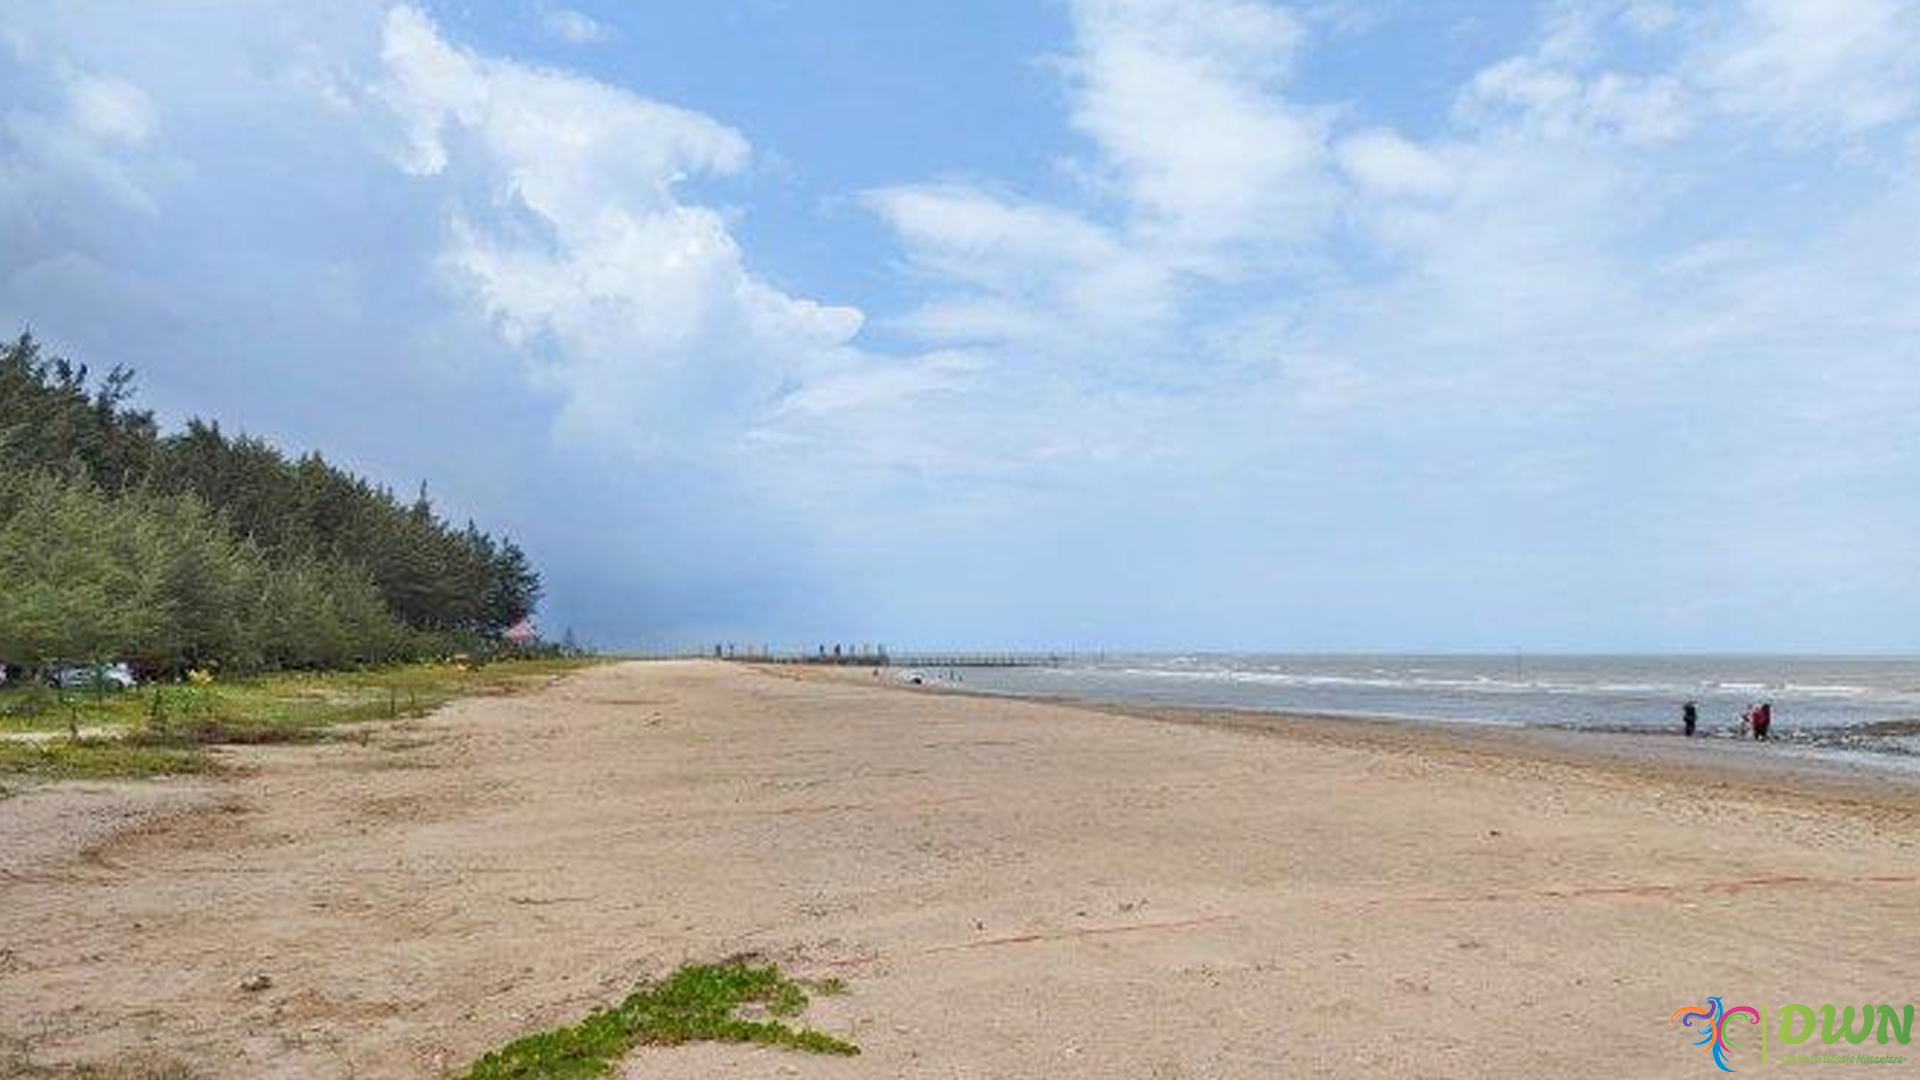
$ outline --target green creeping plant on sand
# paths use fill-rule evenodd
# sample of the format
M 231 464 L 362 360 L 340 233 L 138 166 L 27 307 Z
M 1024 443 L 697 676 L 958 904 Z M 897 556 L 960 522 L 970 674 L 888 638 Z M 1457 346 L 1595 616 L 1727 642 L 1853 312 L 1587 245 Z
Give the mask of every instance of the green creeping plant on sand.
M 522 1037 L 478 1059 L 459 1080 L 583 1080 L 604 1076 L 636 1045 L 679 1045 L 697 1041 L 752 1043 L 815 1053 L 852 1056 L 861 1052 L 855 1044 L 814 1030 L 790 1026 L 782 1020 L 799 1016 L 809 1002 L 802 985 L 781 973 L 776 966 L 734 960 L 715 965 L 686 965 L 664 980 L 643 984 L 614 1008 L 597 1010 L 575 1024 Z M 773 1019 L 751 1020 L 734 1015 L 744 1005 L 758 1005 Z M 844 993 L 844 985 L 835 979 L 811 985 L 818 994 Z

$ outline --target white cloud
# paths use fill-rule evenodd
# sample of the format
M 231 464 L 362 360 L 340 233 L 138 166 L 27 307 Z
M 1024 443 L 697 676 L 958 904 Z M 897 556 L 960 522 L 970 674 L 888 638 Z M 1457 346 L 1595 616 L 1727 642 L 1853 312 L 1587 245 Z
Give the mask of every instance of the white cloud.
M 926 269 L 975 284 L 998 285 L 1029 275 L 1045 277 L 1060 269 L 1083 270 L 1117 257 L 1121 243 L 1107 231 L 1057 207 L 998 198 L 979 189 L 959 184 L 928 184 L 883 189 L 870 194 L 867 201 L 898 230 Z
M 612 29 L 588 15 L 575 9 L 557 6 L 544 8 L 541 15 L 542 26 L 549 34 L 567 43 L 579 45 L 598 43 L 610 40 L 613 36 Z
M 689 172 L 733 173 L 745 165 L 750 150 L 744 136 L 703 114 L 659 103 L 590 79 L 480 56 L 444 41 L 425 14 L 402 6 L 387 15 L 382 54 L 390 77 L 384 89 L 387 100 L 407 122 L 411 143 L 408 167 L 424 174 L 447 167 L 446 133 L 457 128 L 479 139 L 489 160 L 503 168 L 503 178 L 530 207 L 557 224 L 590 224 L 592 211 L 607 204 L 611 192 L 655 206 L 673 202 L 672 185 Z
M 789 417 L 838 417 L 853 411 L 873 416 L 900 416 L 903 411 L 895 407 L 933 393 L 964 387 L 970 377 L 986 370 L 989 365 L 978 356 L 959 351 L 933 353 L 912 364 L 898 364 L 871 371 L 847 371 L 821 379 L 789 395 L 769 415 L 774 422 Z M 777 423 L 755 433 L 763 437 L 777 437 Z
M 1302 25 L 1285 10 L 1252 0 L 1081 0 L 1073 5 L 1077 44 L 1064 66 L 1073 81 L 1072 119 L 1099 145 L 1103 163 L 1145 225 L 1168 231 L 1177 242 L 1207 244 L 1251 236 L 1296 235 L 1318 223 L 1327 206 L 1323 122 L 1312 112 L 1295 107 L 1275 91 L 1288 74 L 1303 37 Z
M 1464 123 L 1483 126 L 1512 125 L 1523 127 L 1539 138 L 1557 139 L 1592 135 L 1617 136 L 1633 143 L 1667 142 L 1686 134 L 1692 123 L 1680 83 L 1670 76 L 1634 76 L 1606 70 L 1592 75 L 1553 62 L 1540 53 L 1505 60 L 1478 73 L 1459 99 L 1457 114 Z
M 73 72 L 68 81 L 69 114 L 72 125 L 81 132 L 103 142 L 136 145 L 146 142 L 153 130 L 155 122 L 151 100 L 138 87 L 121 79 Z
M 1443 196 L 1452 186 L 1452 173 L 1440 155 L 1389 130 L 1369 129 L 1342 140 L 1338 148 L 1338 156 L 1342 169 L 1352 181 L 1364 189 L 1386 195 Z
M 1057 359 L 1070 355 L 1093 335 L 1110 344 L 1135 341 L 1169 313 L 1169 271 L 1111 231 L 1058 207 L 1004 198 L 965 185 L 941 184 L 898 187 L 869 193 L 867 201 L 906 241 L 914 268 L 944 290 L 909 316 L 906 324 L 939 341 L 1010 343 L 1041 350 Z
M 1629 0 L 1621 14 L 1622 21 L 1631 29 L 1643 35 L 1655 35 L 1682 23 L 1684 17 L 1680 9 L 1675 5 L 1664 0 Z
M 1744 0 L 1719 20 L 1692 57 L 1701 81 L 1721 108 L 1759 118 L 1802 140 L 1834 134 L 1848 135 L 1910 119 L 1920 101 L 1920 3 L 1909 0 Z
M 1702 58 L 1759 56 L 1780 31 L 1776 14 L 1756 4 L 1705 11 L 1637 0 L 1573 0 L 1548 6 L 1532 42 L 1461 83 L 1449 123 L 1422 139 L 1369 120 L 1360 106 L 1337 113 L 1292 100 L 1292 68 L 1312 43 L 1285 9 L 1252 3 L 1161 5 L 1145 1 L 1075 4 L 1076 42 L 1064 64 L 1068 115 L 1094 148 L 1073 170 L 1101 181 L 1083 202 L 1037 203 L 981 185 L 901 185 L 868 200 L 899 235 L 928 293 L 907 323 L 935 340 L 980 344 L 999 373 L 1040 370 L 996 401 L 1001 451 L 1025 447 L 1029 469 L 1067 467 L 1044 446 L 1102 447 L 1139 467 L 1205 476 L 1224 466 L 1349 468 L 1342 439 L 1360 440 L 1377 460 L 1397 458 L 1435 490 L 1467 490 L 1488 477 L 1528 478 L 1498 489 L 1532 497 L 1594 491 L 1621 482 L 1614 441 L 1668 407 L 1671 395 L 1718 395 L 1724 408 L 1773 409 L 1789 384 L 1829 416 L 1867 413 L 1862 386 L 1886 379 L 1914 304 L 1884 282 L 1912 279 L 1880 245 L 1853 242 L 1849 259 L 1808 245 L 1840 228 L 1839 208 L 1769 203 L 1755 220 L 1701 210 L 1756 197 L 1747 172 L 1795 108 L 1862 132 L 1894 115 L 1908 78 L 1898 59 L 1920 35 L 1892 33 L 1894 7 L 1867 14 L 1888 41 L 1816 44 L 1806 70 L 1779 80 L 1779 97 L 1742 103 Z M 1894 202 L 1861 211 L 1850 232 L 1911 238 L 1910 214 Z M 1010 398 L 1055 416 L 1055 437 L 1022 444 L 1003 406 Z M 1695 461 L 1689 475 L 1726 486 L 1749 464 L 1718 446 Z M 1813 353 L 1781 345 L 1823 319 L 1849 344 Z M 1858 378 L 1808 381 L 1837 348 Z M 1760 383 L 1728 385 L 1730 355 L 1750 356 Z M 1798 429 L 1790 439 L 1810 448 L 1822 436 Z
M 1075 43 L 1059 63 L 1070 94 L 1070 119 L 1091 140 L 1094 153 L 1067 166 L 1090 183 L 1088 208 L 1045 203 L 966 184 L 907 184 L 871 193 L 866 202 L 900 234 L 912 268 L 935 288 L 904 322 L 935 341 L 997 344 L 1027 370 L 1042 361 L 1141 372 L 1179 342 L 1171 338 L 1183 300 L 1199 282 L 1227 282 L 1287 265 L 1288 250 L 1330 225 L 1338 192 L 1323 110 L 1298 106 L 1284 92 L 1306 30 L 1288 10 L 1253 0 L 1079 0 L 1071 6 Z
M 1355 634 L 1395 633 L 1418 608 L 1444 641 L 1479 583 L 1501 580 L 1514 618 L 1540 606 L 1528 584 L 1615 575 L 1579 597 L 1619 619 L 1631 572 L 1652 567 L 1675 606 L 1763 611 L 1768 593 L 1717 568 L 1786 583 L 1832 568 L 1913 574 L 1896 538 L 1914 535 L 1915 515 L 1897 497 L 1920 473 L 1909 417 L 1920 408 L 1919 165 L 1910 3 L 1551 0 L 1525 38 L 1465 77 L 1429 54 L 1382 84 L 1350 48 L 1399 31 L 1413 6 L 1090 0 L 1066 6 L 1075 32 L 1056 65 L 1064 101 L 1058 171 L 1032 182 L 907 176 L 862 198 L 899 239 L 898 305 L 880 317 L 931 351 L 885 355 L 864 344 L 861 313 L 769 279 L 741 238 L 758 174 L 743 124 L 835 122 L 821 102 L 761 100 L 725 120 L 595 80 L 462 47 L 409 7 L 245 20 L 217 3 L 180 8 L 191 32 L 161 33 L 107 4 L 43 5 L 1 29 L 0 195 L 0 309 L 65 326 L 134 325 L 90 356 L 135 359 L 203 407 L 344 445 L 399 479 L 452 472 L 485 497 L 594 550 L 573 569 L 577 599 L 632 571 L 683 581 L 683 562 L 715 566 L 704 591 L 772 550 L 831 552 L 796 595 L 851 581 L 926 634 L 950 633 L 952 605 L 979 604 L 981 633 L 1080 605 L 1156 627 L 1155 609 L 1110 582 L 1138 578 L 1199 613 L 1163 632 L 1266 635 L 1272 611 L 1377 607 Z M 368 405 L 399 414 L 421 395 L 468 384 L 460 420 L 322 425 L 354 408 L 313 408 L 298 392 L 379 383 Z M 655 466 L 606 523 L 564 511 Z M 738 594 L 744 621 L 763 617 L 759 581 Z M 500 443 L 447 457 L 476 431 Z M 526 473 L 489 487 L 502 461 Z M 963 567 L 930 580 L 917 563 Z
M 836 371 L 858 359 L 848 346 L 863 321 L 859 311 L 787 295 L 751 274 L 720 210 L 686 201 L 677 188 L 688 176 L 733 174 L 746 164 L 750 147 L 739 133 L 700 113 L 665 105 L 585 78 L 480 56 L 445 41 L 424 14 L 400 7 L 388 16 L 383 49 L 388 75 L 382 92 L 409 132 L 405 166 L 421 175 L 441 177 L 457 193 L 475 186 L 487 196 L 457 201 L 442 262 L 547 383 L 564 394 L 567 420 L 581 430 L 620 436 L 636 447 L 705 453 L 754 422 L 789 382 Z
M 137 167 L 149 154 L 147 145 L 159 122 L 152 100 L 133 82 L 62 63 L 49 83 L 56 95 L 38 106 L 23 102 L 0 111 L 0 196 L 0 222 L 9 217 L 23 219 L 22 228 L 39 229 L 41 216 L 66 217 L 64 205 L 76 189 L 100 194 L 119 207 L 150 215 L 156 210 Z

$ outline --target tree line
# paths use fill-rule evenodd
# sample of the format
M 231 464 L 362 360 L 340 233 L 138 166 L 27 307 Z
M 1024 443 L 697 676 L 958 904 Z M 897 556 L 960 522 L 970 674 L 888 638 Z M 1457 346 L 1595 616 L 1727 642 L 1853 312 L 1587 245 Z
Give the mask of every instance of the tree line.
M 0 662 L 30 667 L 121 658 L 170 673 L 204 665 L 238 669 L 343 667 L 487 648 L 508 628 L 531 614 L 540 596 L 540 578 L 518 546 L 468 524 L 457 528 L 437 515 L 424 491 L 408 502 L 313 453 L 292 458 L 263 439 L 226 434 L 216 423 L 195 420 L 171 435 L 160 430 L 151 412 L 132 406 L 133 376 L 122 367 L 97 378 L 83 365 L 44 355 L 35 339 L 25 334 L 0 348 Z

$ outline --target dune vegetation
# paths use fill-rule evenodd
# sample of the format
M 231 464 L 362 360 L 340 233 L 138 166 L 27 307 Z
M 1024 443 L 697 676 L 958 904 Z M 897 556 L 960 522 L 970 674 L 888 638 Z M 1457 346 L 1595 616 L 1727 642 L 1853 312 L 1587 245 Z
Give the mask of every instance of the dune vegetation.
M 819 1054 L 854 1056 L 860 1052 L 856 1044 L 812 1029 L 793 1027 L 785 1021 L 798 1017 L 809 1004 L 808 988 L 826 995 L 846 992 L 839 979 L 803 985 L 773 966 L 739 958 L 722 963 L 685 965 L 666 979 L 644 984 L 613 1008 L 596 1010 L 576 1023 L 525 1036 L 481 1057 L 463 1075 L 461 1080 L 548 1080 L 604 1076 L 637 1045 L 678 1045 L 703 1041 L 757 1044 Z
M 28 675 L 55 665 L 125 660 L 146 674 L 177 677 L 192 669 L 230 672 L 343 668 L 489 650 L 504 632 L 531 614 L 540 594 L 540 577 L 513 541 L 441 519 L 424 491 L 409 502 L 313 453 L 292 458 L 263 439 L 225 434 L 217 424 L 193 420 L 180 432 L 163 434 L 151 413 L 131 407 L 132 374 L 120 368 L 98 379 L 84 366 L 44 356 L 30 335 L 0 347 L 0 583 L 0 664 Z
M 154 684 L 131 691 L 58 691 L 38 684 L 0 692 L 0 778 L 95 779 L 200 772 L 216 766 L 207 748 L 223 745 L 313 741 L 338 736 L 343 725 L 421 716 L 458 697 L 509 693 L 537 686 L 593 662 L 587 657 L 552 656 L 475 662 L 420 663 L 344 671 L 271 672 L 220 682 L 192 681 L 178 685 Z

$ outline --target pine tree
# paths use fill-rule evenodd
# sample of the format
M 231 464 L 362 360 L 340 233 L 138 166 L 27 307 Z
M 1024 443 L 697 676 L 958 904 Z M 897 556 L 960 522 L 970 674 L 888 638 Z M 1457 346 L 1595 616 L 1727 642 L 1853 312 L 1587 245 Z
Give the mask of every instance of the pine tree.
M 126 658 L 166 671 L 206 663 L 310 667 L 365 663 L 483 645 L 532 612 L 540 596 L 540 578 L 519 546 L 468 525 L 457 530 L 440 518 L 424 490 L 409 504 L 312 452 L 293 460 L 263 439 L 228 435 L 215 423 L 193 419 L 178 433 L 162 437 L 150 413 L 131 408 L 133 376 L 119 367 L 97 380 L 85 366 L 45 356 L 29 334 L 0 347 L 0 658 L 31 663 Z

